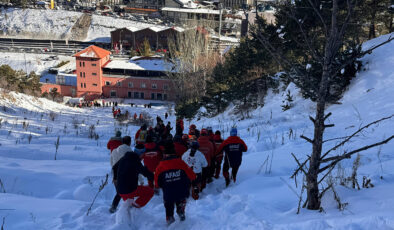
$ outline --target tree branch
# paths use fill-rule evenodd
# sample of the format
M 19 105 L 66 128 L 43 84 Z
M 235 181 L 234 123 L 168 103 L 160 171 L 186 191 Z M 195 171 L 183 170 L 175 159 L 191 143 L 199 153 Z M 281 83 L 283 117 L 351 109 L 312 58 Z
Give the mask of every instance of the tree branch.
M 313 140 L 309 139 L 311 138 L 306 137 L 303 135 L 299 136 L 303 139 L 304 139 L 308 142 L 313 144 Z
M 393 115 L 386 117 L 380 119 L 372 122 L 362 127 L 355 132 L 349 136 L 344 140 L 332 148 L 330 149 L 325 153 L 323 155 L 321 158 L 323 160 L 325 156 L 326 156 L 331 152 L 335 150 L 346 143 L 352 138 L 356 136 L 356 134 L 360 133 L 363 130 L 371 126 L 372 125 L 379 123 L 385 120 L 392 119 L 390 118 L 394 117 L 394 113 Z
M 380 142 L 369 145 L 363 147 L 352 151 L 343 155 L 339 156 L 332 157 L 322 160 L 321 163 L 326 163 L 324 162 L 332 161 L 331 163 L 324 167 L 319 170 L 319 174 L 320 173 L 331 167 L 333 167 L 340 161 L 346 158 L 350 158 L 351 156 L 352 155 L 359 152 L 364 151 L 370 148 L 371 148 L 388 143 L 390 140 L 394 139 L 394 135 L 393 135 L 388 138 Z
M 296 175 L 297 175 L 300 170 L 306 175 L 307 175 L 307 172 L 303 169 L 305 168 L 303 168 L 305 164 L 307 161 L 305 161 L 302 165 L 293 153 L 291 153 L 291 154 L 297 163 L 299 167 L 294 173 L 291 177 L 292 178 Z

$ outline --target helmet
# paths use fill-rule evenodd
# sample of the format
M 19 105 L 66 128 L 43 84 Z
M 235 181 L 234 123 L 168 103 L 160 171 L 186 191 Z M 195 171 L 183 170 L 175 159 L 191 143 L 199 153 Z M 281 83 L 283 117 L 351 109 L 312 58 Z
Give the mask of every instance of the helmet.
M 200 146 L 198 142 L 197 141 L 193 141 L 190 146 L 191 146 L 192 149 L 198 149 Z
M 192 130 L 196 129 L 196 125 L 192 124 L 193 125 L 190 125 L 189 129 L 194 129 Z
M 205 129 L 201 129 L 200 134 L 200 135 L 205 136 L 209 135 L 208 134 L 208 133 L 207 129 L 203 128 Z
M 237 136 L 237 128 L 233 127 L 234 128 L 231 128 L 230 132 L 230 136 Z

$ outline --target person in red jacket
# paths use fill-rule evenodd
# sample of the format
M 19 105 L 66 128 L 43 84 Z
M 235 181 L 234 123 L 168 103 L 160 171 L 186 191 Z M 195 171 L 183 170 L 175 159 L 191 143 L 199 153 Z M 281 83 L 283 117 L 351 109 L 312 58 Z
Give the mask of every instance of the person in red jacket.
M 172 141 L 167 141 L 164 146 L 165 146 L 164 157 L 163 161 L 161 161 L 156 169 L 155 176 L 155 185 L 162 188 L 164 204 L 166 212 L 166 216 L 167 224 L 169 225 L 175 221 L 174 216 L 174 208 L 176 205 L 176 211 L 181 221 L 185 221 L 185 215 L 186 199 L 190 196 L 190 191 L 191 181 L 195 180 L 196 176 L 192 169 L 181 159 L 175 155 L 174 145 Z
M 145 143 L 148 133 L 147 129 L 147 125 L 145 124 L 143 124 L 140 129 L 136 132 L 135 136 L 135 140 L 136 144 L 145 144 Z
M 238 170 L 242 162 L 242 153 L 247 151 L 247 147 L 243 140 L 237 136 L 237 129 L 233 127 L 230 131 L 230 137 L 225 140 L 219 147 L 216 152 L 216 153 L 220 153 L 220 151 L 224 151 L 225 152 L 223 169 L 223 175 L 225 178 L 226 184 L 226 188 L 230 183 L 229 169 L 231 166 L 232 170 L 232 178 L 235 183 Z
M 184 126 L 183 120 L 182 118 L 178 118 L 176 121 L 176 135 L 181 135 L 183 134 Z
M 146 139 L 145 148 L 145 152 L 142 156 L 144 164 L 148 169 L 150 172 L 154 173 L 158 165 L 162 159 L 162 154 L 160 150 L 158 145 L 154 142 L 152 136 L 148 135 Z M 151 188 L 154 188 L 153 180 L 148 180 L 148 183 Z
M 201 185 L 201 189 L 203 189 L 206 187 L 206 183 L 211 183 L 212 181 L 212 176 L 210 173 L 211 162 L 213 157 L 215 153 L 215 147 L 213 143 L 211 142 L 206 129 L 202 129 L 200 133 L 201 136 L 197 140 L 200 146 L 199 151 L 203 153 L 208 163 L 208 167 L 203 168 L 202 175 Z
M 182 137 L 178 136 L 180 135 L 175 135 L 173 139 L 175 151 L 177 156 L 179 157 L 183 157 L 181 156 L 188 150 L 187 143 L 184 142 L 182 138 Z
M 121 145 L 122 145 L 121 131 L 120 133 L 120 131 L 116 131 L 115 137 L 111 137 L 107 144 L 107 150 L 108 148 L 111 152 L 112 154 L 112 151 Z
M 220 174 L 222 161 L 223 159 L 223 151 L 219 151 L 221 152 L 215 152 L 215 158 L 214 156 L 215 161 L 213 162 L 214 164 L 214 176 L 217 180 L 218 179 Z M 221 132 L 218 130 L 217 130 L 214 135 L 213 140 L 217 150 L 221 144 L 222 144 L 223 140 L 221 137 Z

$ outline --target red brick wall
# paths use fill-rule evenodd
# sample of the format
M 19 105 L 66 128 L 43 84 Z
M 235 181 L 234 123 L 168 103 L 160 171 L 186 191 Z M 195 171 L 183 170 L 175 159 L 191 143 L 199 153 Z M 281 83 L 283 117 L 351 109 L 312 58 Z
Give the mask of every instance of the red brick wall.
M 154 93 L 154 100 L 158 100 L 157 95 L 161 93 L 161 101 L 165 98 L 164 94 L 168 96 L 166 100 L 174 100 L 175 96 L 171 80 L 167 79 L 150 78 L 136 77 L 122 78 L 110 77 L 106 77 L 104 74 L 102 83 L 103 85 L 103 93 L 104 97 L 111 97 L 111 91 L 116 92 L 116 97 L 122 98 L 134 98 L 134 92 L 144 93 L 144 99 L 151 100 L 151 94 Z M 152 84 L 156 84 L 156 88 L 152 88 Z M 141 84 L 146 84 L 144 89 Z M 110 85 L 106 85 L 106 82 L 110 82 Z M 130 96 L 128 92 L 131 92 L 131 97 Z M 128 86 L 130 82 L 132 85 Z M 165 84 L 167 88 L 165 90 Z M 142 99 L 140 96 L 138 99 Z M 120 85 L 117 84 L 120 83 Z
M 82 96 L 88 94 L 102 94 L 102 67 L 109 59 L 109 54 L 107 57 L 100 59 L 96 59 L 84 57 L 76 57 L 76 63 L 77 85 L 77 92 L 78 96 Z
M 74 86 L 65 85 L 49 84 L 46 83 L 41 85 L 41 93 L 47 92 L 48 94 L 52 88 L 57 88 L 57 91 L 60 95 L 65 96 L 75 97 L 76 95 L 76 87 Z

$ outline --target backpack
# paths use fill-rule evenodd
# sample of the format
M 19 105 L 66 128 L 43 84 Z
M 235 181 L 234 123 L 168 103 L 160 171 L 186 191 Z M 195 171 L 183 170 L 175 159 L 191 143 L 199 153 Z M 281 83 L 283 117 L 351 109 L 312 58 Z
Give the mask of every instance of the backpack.
M 139 134 L 138 140 L 136 141 L 143 143 L 145 143 L 147 135 L 147 130 L 141 130 Z

